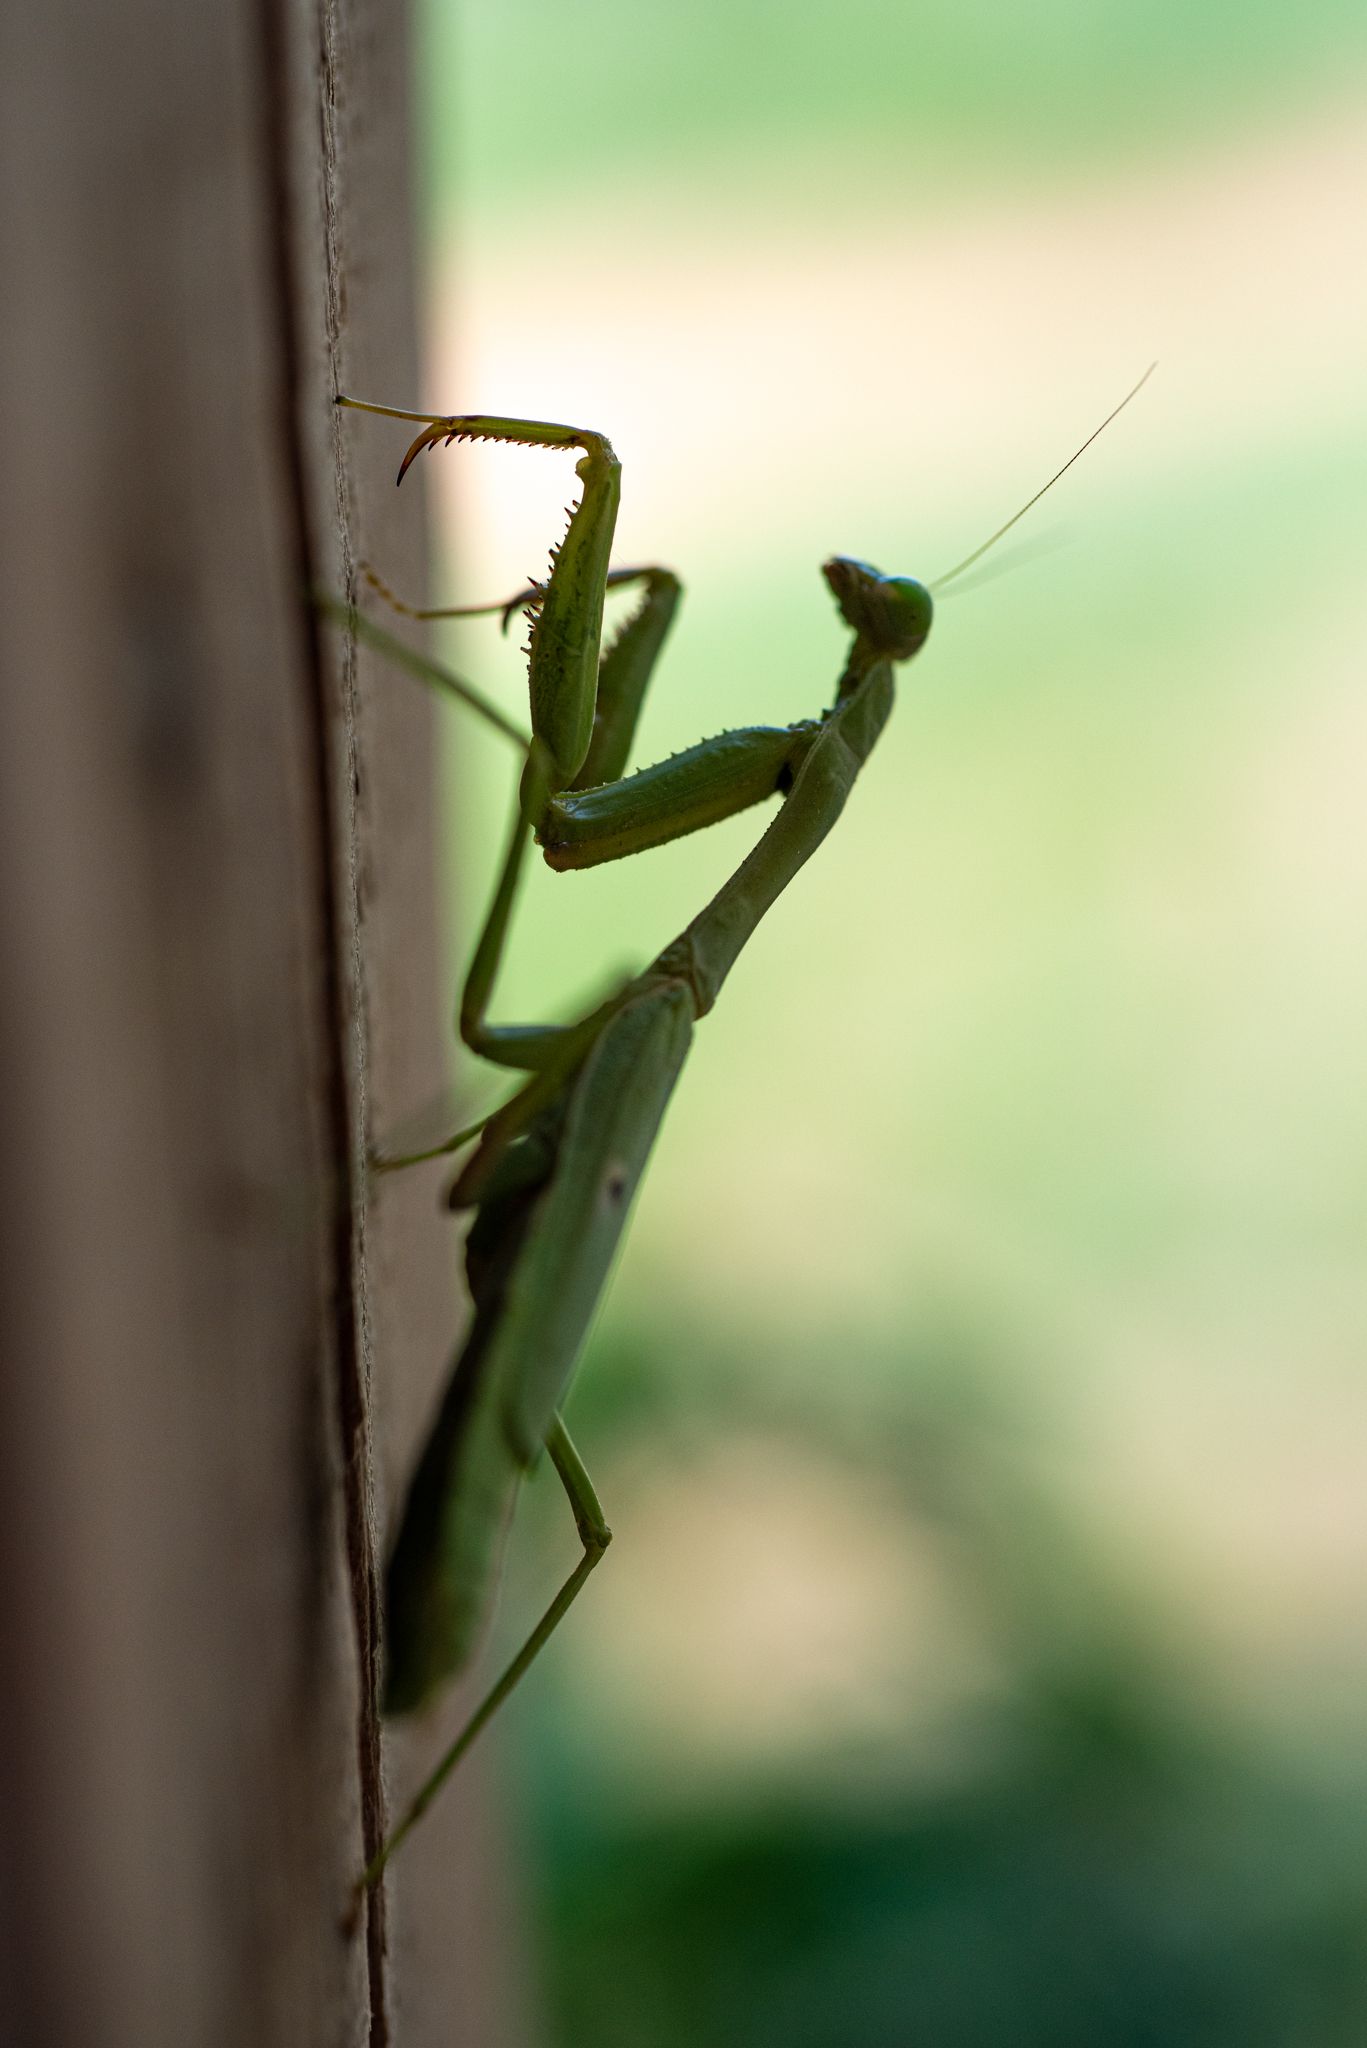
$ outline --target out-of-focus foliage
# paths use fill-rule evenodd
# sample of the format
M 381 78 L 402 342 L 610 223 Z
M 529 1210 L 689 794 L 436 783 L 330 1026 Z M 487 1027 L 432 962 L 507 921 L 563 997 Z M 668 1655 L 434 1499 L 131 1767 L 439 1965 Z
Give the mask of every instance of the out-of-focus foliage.
M 1027 10 L 1003 0 L 927 0 L 913 8 L 879 0 L 848 0 L 838 14 L 776 0 L 697 0 L 687 10 L 588 0 L 571 11 L 550 0 L 469 0 L 462 6 L 430 0 L 423 62 L 434 198 L 461 211 L 535 204 L 548 193 L 615 176 L 638 186 L 676 170 L 706 179 L 709 155 L 770 154 L 781 162 L 868 151 L 950 187 L 1084 163 L 1185 145 L 1213 121 L 1280 121 L 1314 102 L 1345 62 L 1362 62 L 1367 34 L 1353 0 L 1323 0 L 1296 12 L 1266 0 L 1233 9 L 1228 0 L 1162 0 L 1143 8 L 1131 0 L 1040 0 Z
M 930 577 L 966 553 L 1059 464 L 1156 354 L 1158 375 L 976 589 L 946 603 L 845 819 L 742 959 L 686 1070 L 571 1417 L 620 1540 L 508 1719 L 504 1769 L 524 1795 L 529 1890 L 541 1903 L 546 2040 L 571 2044 L 1224 2044 L 1343 2048 L 1364 2038 L 1363 1458 L 1367 1192 L 1367 636 L 1361 599 L 1367 440 L 1367 15 L 1349 5 L 1096 7 L 635 8 L 430 0 L 421 83 L 433 169 L 432 403 L 582 420 L 611 432 L 626 463 L 620 559 L 669 561 L 688 588 L 642 727 L 647 759 L 727 724 L 814 714 L 837 676 L 842 641 L 816 566 L 834 548 Z M 671 935 L 752 843 L 753 817 L 610 872 L 535 879 L 498 1007 L 531 1018 L 572 1007 Z M 541 568 L 571 483 L 566 466 L 506 450 L 452 454 L 430 469 L 461 525 L 438 595 L 487 599 Z M 468 930 L 513 791 L 507 754 L 462 730 L 452 823 Z M 538 1483 L 519 1531 L 500 1628 L 511 1639 L 574 1551 L 564 1505 Z M 462 634 L 459 661 L 518 701 L 520 659 L 486 623 Z

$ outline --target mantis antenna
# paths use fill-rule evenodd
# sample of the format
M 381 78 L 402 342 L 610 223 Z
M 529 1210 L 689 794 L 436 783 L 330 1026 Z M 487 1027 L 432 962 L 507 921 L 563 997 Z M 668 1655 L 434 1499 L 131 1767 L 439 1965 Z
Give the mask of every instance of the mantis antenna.
M 1128 405 L 1148 380 L 1157 365 L 1156 361 L 1150 364 L 1136 384 L 1053 476 L 1015 513 L 984 542 L 944 575 L 927 586 L 935 596 L 976 563 L 1010 531 L 1054 485 Z

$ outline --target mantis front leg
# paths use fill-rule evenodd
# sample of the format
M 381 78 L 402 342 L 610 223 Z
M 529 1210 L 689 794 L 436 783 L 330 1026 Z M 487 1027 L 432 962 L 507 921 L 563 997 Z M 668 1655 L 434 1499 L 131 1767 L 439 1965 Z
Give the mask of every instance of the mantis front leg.
M 473 1051 L 494 1063 L 532 1071 L 561 1070 L 576 1048 L 570 1028 L 490 1024 L 488 1013 L 531 837 L 537 835 L 553 867 L 586 866 L 636 853 L 709 825 L 789 787 L 817 728 L 810 720 L 792 728 L 750 728 L 720 736 L 635 776 L 623 777 L 649 680 L 678 606 L 680 586 L 672 572 L 656 567 L 611 570 L 609 560 L 620 494 L 620 466 L 605 436 L 564 425 L 480 415 L 428 416 L 341 399 L 342 404 L 423 423 L 399 468 L 400 481 L 419 452 L 440 444 L 483 438 L 584 452 L 576 467 L 584 488 L 544 584 L 530 586 L 499 607 L 507 618 L 524 598 L 532 621 L 529 663 L 531 735 L 503 862 L 463 989 L 458 1020 L 460 1036 Z M 642 601 L 605 653 L 601 649 L 603 602 L 608 588 L 642 585 Z
M 571 786 L 590 751 L 596 706 L 603 607 L 620 495 L 620 465 L 608 439 L 595 431 L 554 423 L 481 415 L 435 416 L 387 408 L 341 396 L 337 403 L 360 410 L 424 423 L 399 466 L 399 482 L 422 450 L 463 440 L 489 439 L 513 444 L 582 451 L 575 470 L 584 486 L 563 538 L 553 555 L 552 572 L 539 590 L 529 653 L 529 687 L 533 738 L 546 748 L 548 785 L 553 791 Z
M 496 887 L 462 992 L 458 1023 L 461 1038 L 473 1051 L 495 1063 L 534 1071 L 563 1064 L 568 1050 L 564 1028 L 491 1025 L 487 1012 L 505 944 L 530 839 L 557 793 L 618 777 L 628 756 L 646 687 L 678 603 L 679 581 L 664 569 L 611 570 L 609 560 L 620 494 L 620 465 L 606 437 L 587 429 L 489 416 L 424 416 L 342 399 L 340 403 L 424 423 L 400 465 L 399 481 L 419 452 L 443 442 L 488 438 L 526 445 L 583 450 L 576 466 L 583 488 L 546 582 L 518 594 L 504 608 L 505 618 L 524 596 L 533 622 L 529 652 L 529 693 L 532 729 L 516 809 Z M 644 585 L 643 603 L 600 659 L 604 597 L 608 588 L 638 582 Z

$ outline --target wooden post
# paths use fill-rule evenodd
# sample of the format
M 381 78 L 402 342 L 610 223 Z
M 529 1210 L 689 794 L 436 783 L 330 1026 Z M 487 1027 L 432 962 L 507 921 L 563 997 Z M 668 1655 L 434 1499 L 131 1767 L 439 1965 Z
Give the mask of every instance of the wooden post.
M 363 553 L 421 588 L 421 485 L 392 492 L 393 446 L 344 431 L 334 389 L 416 397 L 405 10 L 373 0 L 119 0 L 99 9 L 53 4 L 7 9 L 0 30 L 0 161 L 8 202 L 0 235 L 0 778 L 0 1633 L 7 1880 L 0 1960 L 5 2036 L 30 2048 L 383 2043 L 393 2038 L 389 1945 L 380 1909 L 347 1933 L 349 1887 L 383 1825 L 375 1678 L 381 1479 L 408 1445 L 453 1335 L 456 1247 L 425 1186 L 365 1211 L 365 1137 L 431 1096 L 442 1074 L 429 709 L 418 691 L 362 670 L 308 602 L 311 584 L 343 589 Z M 454 1922 L 446 1946 L 470 1974 L 415 1993 L 408 2039 L 478 2040 L 479 1969 Z M 393 1442 L 371 1431 L 372 1370 L 393 1386 Z

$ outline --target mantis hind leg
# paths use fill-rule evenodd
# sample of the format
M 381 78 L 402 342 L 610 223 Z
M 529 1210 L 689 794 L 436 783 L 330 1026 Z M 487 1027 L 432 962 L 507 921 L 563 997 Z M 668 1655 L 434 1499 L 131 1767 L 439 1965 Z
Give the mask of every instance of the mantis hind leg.
M 584 1553 L 520 1649 L 479 1704 L 418 1791 L 399 1822 L 360 1878 L 358 1890 L 369 1891 L 378 1883 L 391 1856 L 421 1818 L 474 1740 L 521 1680 L 564 1617 L 613 1539 L 592 1483 L 558 1412 L 546 1437 L 546 1447 L 569 1500 Z

